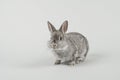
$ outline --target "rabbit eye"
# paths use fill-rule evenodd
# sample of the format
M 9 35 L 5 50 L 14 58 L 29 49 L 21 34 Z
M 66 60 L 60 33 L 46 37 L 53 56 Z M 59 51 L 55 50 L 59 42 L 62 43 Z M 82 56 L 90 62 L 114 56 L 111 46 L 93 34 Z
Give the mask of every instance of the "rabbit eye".
M 59 37 L 59 40 L 62 40 L 62 37 Z

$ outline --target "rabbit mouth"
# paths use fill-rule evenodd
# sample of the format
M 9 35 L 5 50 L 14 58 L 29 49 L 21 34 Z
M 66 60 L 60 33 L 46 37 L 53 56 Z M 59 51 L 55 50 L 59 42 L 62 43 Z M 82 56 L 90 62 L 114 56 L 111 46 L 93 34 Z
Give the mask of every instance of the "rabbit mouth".
M 50 46 L 52 47 L 50 48 L 57 49 L 57 44 L 51 44 Z
M 57 49 L 57 47 L 56 46 L 52 46 L 53 49 Z

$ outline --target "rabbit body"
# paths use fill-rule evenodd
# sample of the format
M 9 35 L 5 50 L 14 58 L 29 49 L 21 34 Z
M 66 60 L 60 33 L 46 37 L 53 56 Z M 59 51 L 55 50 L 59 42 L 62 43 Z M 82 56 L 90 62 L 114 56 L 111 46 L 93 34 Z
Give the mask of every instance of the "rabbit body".
M 67 22 L 66 20 L 61 27 L 60 30 L 56 30 L 51 23 L 48 23 L 49 29 L 50 30 L 52 34 L 51 33 L 51 38 L 48 45 L 50 46 L 50 49 L 51 47 L 56 58 L 56 60 L 55 64 L 62 64 L 60 63 L 71 65 L 77 64 L 81 62 L 82 61 L 84 61 L 88 52 L 89 47 L 87 39 L 82 34 L 75 32 L 65 33 L 67 29 L 67 27 L 66 27 L 68 23 Z

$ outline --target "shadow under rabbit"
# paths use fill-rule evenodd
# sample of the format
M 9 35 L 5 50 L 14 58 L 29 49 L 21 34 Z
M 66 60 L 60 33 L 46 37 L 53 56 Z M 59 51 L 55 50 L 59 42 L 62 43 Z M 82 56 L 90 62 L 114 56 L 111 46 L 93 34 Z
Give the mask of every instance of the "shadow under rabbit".
M 91 53 L 93 54 L 88 54 L 85 61 L 78 64 L 77 66 L 81 66 L 94 65 L 101 64 L 105 62 L 108 56 L 104 54 L 105 55 L 98 53 Z

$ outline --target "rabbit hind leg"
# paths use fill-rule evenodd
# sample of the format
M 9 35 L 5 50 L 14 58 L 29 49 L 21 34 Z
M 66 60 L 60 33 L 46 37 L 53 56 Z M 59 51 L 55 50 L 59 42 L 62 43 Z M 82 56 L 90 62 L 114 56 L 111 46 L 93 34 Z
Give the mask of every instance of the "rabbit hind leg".
M 75 59 L 76 64 L 81 63 L 79 62 L 84 62 L 84 61 L 86 57 L 84 54 L 86 53 L 80 53 L 78 50 L 78 53 L 76 55 L 76 61 Z

